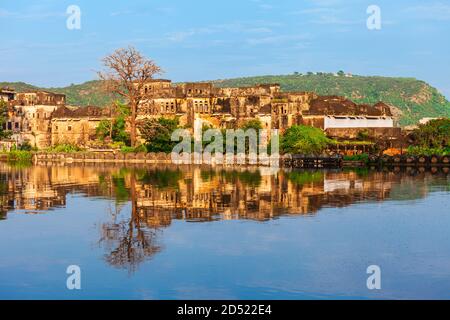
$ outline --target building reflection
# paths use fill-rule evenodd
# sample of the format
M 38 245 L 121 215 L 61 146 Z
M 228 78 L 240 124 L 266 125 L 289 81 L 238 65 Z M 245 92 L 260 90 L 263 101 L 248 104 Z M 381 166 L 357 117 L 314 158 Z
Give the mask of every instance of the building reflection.
M 449 187 L 448 172 L 437 171 L 429 172 L 419 172 L 412 169 L 408 172 L 398 171 L 290 171 L 249 168 L 227 169 L 196 166 L 189 167 L 163 166 L 120 168 L 109 165 L 85 166 L 76 165 L 36 166 L 25 168 L 16 168 L 0 163 L 0 220 L 7 218 L 8 211 L 30 214 L 44 213 L 55 208 L 66 206 L 67 196 L 75 193 L 81 196 L 109 199 L 112 204 L 107 220 L 99 226 L 99 244 L 105 251 L 105 261 L 114 266 L 134 271 L 139 264 L 161 250 L 161 246 L 158 242 L 158 233 L 178 219 L 193 222 L 205 222 L 218 220 L 247 219 L 263 221 L 286 215 L 313 215 L 325 207 L 343 207 L 360 202 L 412 199 L 424 197 L 437 186 Z
M 436 181 L 435 176 L 441 176 L 444 185 L 447 180 L 447 172 L 420 172 L 416 171 L 406 172 L 361 170 L 357 171 L 287 171 L 266 168 L 212 169 L 208 167 L 195 166 L 182 168 L 168 165 L 126 168 L 120 168 L 113 166 L 76 166 L 69 165 L 16 168 L 0 163 L 0 191 L 1 197 L 0 210 L 6 215 L 9 210 L 18 210 L 22 213 L 44 213 L 52 209 L 65 206 L 67 195 L 75 193 L 88 197 L 98 197 L 112 199 L 117 203 L 131 203 L 135 213 L 147 226 L 157 228 L 169 226 L 174 218 L 198 222 L 228 219 L 246 219 L 263 220 L 272 219 L 282 215 L 309 215 L 314 214 L 324 207 L 344 207 L 358 202 L 369 201 L 399 200 L 394 189 L 411 187 L 407 193 L 417 198 L 426 197 L 430 188 L 430 181 Z

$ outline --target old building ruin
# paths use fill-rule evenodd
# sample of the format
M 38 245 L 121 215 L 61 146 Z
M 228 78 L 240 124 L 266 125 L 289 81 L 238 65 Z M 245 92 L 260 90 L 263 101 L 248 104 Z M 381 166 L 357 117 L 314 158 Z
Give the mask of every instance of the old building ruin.
M 195 119 L 201 119 L 217 128 L 237 128 L 244 122 L 251 119 L 259 119 L 265 129 L 278 129 L 283 131 L 293 125 L 300 124 L 308 125 L 335 132 L 345 133 L 346 129 L 373 128 L 394 128 L 394 122 L 390 107 L 381 102 L 374 105 L 363 105 L 357 104 L 343 97 L 333 96 L 319 96 L 312 92 L 282 92 L 279 84 L 265 84 L 248 87 L 224 88 L 217 87 L 212 83 L 186 83 L 172 86 L 169 80 L 153 80 L 145 90 L 151 93 L 150 98 L 146 99 L 141 105 L 138 112 L 140 118 L 165 116 L 170 117 L 179 117 L 183 125 L 192 126 Z
M 199 119 L 215 128 L 237 128 L 249 120 L 258 119 L 265 129 L 276 129 L 283 131 L 293 125 L 307 125 L 320 128 L 332 137 L 351 139 L 356 137 L 361 130 L 365 130 L 373 136 L 394 136 L 399 134 L 401 128 L 395 128 L 392 114 L 389 106 L 381 102 L 374 105 L 358 104 L 343 97 L 333 96 L 320 96 L 313 92 L 282 92 L 279 84 L 263 84 L 246 87 L 222 88 L 211 82 L 174 84 L 169 80 L 155 79 L 148 82 L 142 90 L 145 97 L 138 109 L 137 121 L 149 118 L 167 117 L 179 119 L 180 125 L 192 128 L 195 120 Z M 0 98 L 8 104 L 8 120 L 4 125 L 4 129 L 13 131 L 13 137 L 18 144 L 28 141 L 33 147 L 42 148 L 62 143 L 71 143 L 84 145 L 90 140 L 95 139 L 95 130 L 102 119 L 111 119 L 110 108 L 88 107 L 67 107 L 65 95 L 41 90 L 17 93 L 11 88 L 0 90 Z

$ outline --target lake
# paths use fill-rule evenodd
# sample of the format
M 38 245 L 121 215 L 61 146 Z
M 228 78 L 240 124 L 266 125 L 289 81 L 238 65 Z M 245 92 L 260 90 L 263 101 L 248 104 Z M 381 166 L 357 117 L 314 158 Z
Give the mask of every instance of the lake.
M 199 166 L 178 167 L 167 165 L 135 167 L 119 167 L 111 165 L 66 165 L 14 167 L 1 163 L 0 171 L 0 299 L 379 299 L 450 299 L 450 174 L 444 169 L 292 171 L 264 168 L 215 168 Z M 68 277 L 67 268 L 72 265 L 79 266 L 81 290 L 69 290 L 66 284 Z M 369 290 L 367 267 L 377 265 L 381 271 L 381 290 Z

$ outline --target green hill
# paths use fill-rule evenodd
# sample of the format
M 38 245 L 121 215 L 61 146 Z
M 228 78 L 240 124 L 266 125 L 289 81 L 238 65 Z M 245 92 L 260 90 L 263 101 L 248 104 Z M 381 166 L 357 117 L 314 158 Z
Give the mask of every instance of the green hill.
M 212 81 L 218 86 L 223 87 L 247 86 L 262 83 L 279 83 L 283 91 L 314 91 L 321 95 L 338 95 L 345 96 L 359 103 L 375 103 L 379 101 L 383 101 L 393 106 L 394 115 L 399 121 L 401 125 L 413 124 L 423 117 L 450 117 L 450 104 L 442 94 L 425 82 L 412 78 L 369 77 L 361 76 L 336 76 L 332 74 L 311 74 L 305 75 L 296 74 L 292 75 L 282 75 L 250 77 Z M 68 104 L 77 105 L 95 105 L 104 106 L 111 102 L 112 98 L 102 92 L 100 81 L 89 81 L 84 83 L 60 88 L 42 88 L 47 90 L 66 94 Z M 20 91 L 36 89 L 36 87 L 20 82 L 12 83 L 0 82 L 0 87 L 8 86 Z
M 71 105 L 79 105 L 83 106 L 90 105 L 104 106 L 109 104 L 112 100 L 112 98 L 103 92 L 101 86 L 101 82 L 97 80 L 93 80 L 80 84 L 73 84 L 69 86 L 56 88 L 55 87 L 41 88 L 21 82 L 0 82 L 0 87 L 9 87 L 13 88 L 18 92 L 23 92 L 23 91 L 40 89 L 58 93 L 62 93 L 66 95 L 67 103 Z

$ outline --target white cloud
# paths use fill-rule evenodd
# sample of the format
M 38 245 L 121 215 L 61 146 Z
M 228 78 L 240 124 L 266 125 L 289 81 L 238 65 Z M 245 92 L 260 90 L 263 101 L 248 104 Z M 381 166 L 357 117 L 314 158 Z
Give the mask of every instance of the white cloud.
M 252 0 L 250 1 L 256 4 L 257 4 L 258 8 L 264 10 L 271 10 L 275 7 L 271 4 L 266 3 L 264 0 Z
M 167 39 L 174 42 L 182 42 L 188 38 L 200 33 L 194 30 L 188 30 L 190 31 L 185 31 L 175 32 L 169 33 Z
M 249 28 L 245 30 L 248 33 L 271 33 L 272 31 L 272 29 L 265 27 L 257 27 L 253 28 Z
M 426 19 L 438 20 L 443 21 L 450 20 L 450 5 L 439 2 L 435 3 L 410 7 L 404 10 L 408 13 L 414 13 L 417 18 Z
M 259 21 L 257 22 L 237 22 L 225 24 L 221 24 L 213 25 L 197 28 L 192 28 L 187 30 L 171 32 L 167 34 L 167 40 L 174 42 L 183 42 L 193 37 L 198 36 L 215 34 L 224 33 L 230 33 L 263 34 L 269 34 L 274 31 L 269 26 L 275 26 L 275 24 L 264 22 Z M 215 39 L 215 41 L 220 41 L 220 39 Z
M 42 10 L 29 10 L 25 12 L 14 12 L 3 9 L 0 8 L 0 17 L 4 17 L 8 18 L 8 17 L 16 19 L 35 19 L 35 20 L 51 18 L 59 17 L 63 17 L 67 16 L 65 11 L 57 12 L 53 12 Z
M 176 12 L 175 8 L 169 7 L 158 7 L 153 9 L 137 10 L 125 10 L 112 12 L 111 11 L 110 16 L 114 17 L 117 16 L 129 15 L 140 16 L 146 16 L 162 14 L 165 15 L 171 15 L 175 13 Z
M 278 44 L 289 42 L 295 42 L 307 39 L 308 37 L 304 35 L 275 35 L 273 36 L 272 36 L 257 38 L 246 39 L 247 44 L 252 45 L 265 45 L 269 44 L 273 45 Z
M 332 9 L 326 8 L 307 8 L 309 9 L 305 9 L 294 11 L 289 12 L 288 15 L 303 15 L 312 14 L 325 13 L 330 11 Z
M 269 4 L 262 4 L 258 7 L 264 10 L 269 10 L 273 9 L 273 6 Z
M 111 11 L 110 16 L 119 16 L 133 14 L 134 12 L 130 10 L 123 10 L 125 11 L 120 11 L 112 12 Z
M 296 15 L 309 16 L 309 23 L 321 24 L 344 25 L 350 25 L 364 23 L 363 19 L 360 21 L 348 19 L 343 17 L 348 17 L 349 15 L 344 9 L 343 7 L 333 7 L 317 6 L 287 13 L 290 15 Z M 315 1 L 316 4 L 323 5 L 330 5 L 336 3 L 335 1 Z

